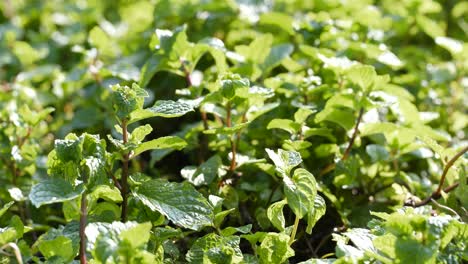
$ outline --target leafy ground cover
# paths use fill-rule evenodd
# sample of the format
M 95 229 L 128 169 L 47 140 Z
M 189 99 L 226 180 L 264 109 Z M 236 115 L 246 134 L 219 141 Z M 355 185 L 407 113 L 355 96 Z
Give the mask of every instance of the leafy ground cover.
M 380 0 L 333 1 L 283 0 L 272 1 L 238 0 L 139 0 L 99 1 L 77 0 L 3 0 L 0 9 L 0 263 L 396 263 L 462 263 L 468 261 L 467 192 L 466 183 L 468 59 L 468 2 L 447 0 Z

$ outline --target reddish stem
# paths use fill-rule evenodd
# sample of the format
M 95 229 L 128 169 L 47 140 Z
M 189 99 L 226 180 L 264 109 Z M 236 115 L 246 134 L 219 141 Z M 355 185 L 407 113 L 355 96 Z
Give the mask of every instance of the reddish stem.
M 81 203 L 80 218 L 79 227 L 80 245 L 79 254 L 80 262 L 81 264 L 85 264 L 87 263 L 86 252 L 86 239 L 85 230 L 87 219 L 87 209 L 86 192 L 84 192 L 81 197 Z
M 349 141 L 348 146 L 345 151 L 341 159 L 339 160 L 344 161 L 348 158 L 355 141 L 356 138 L 359 133 L 359 126 L 363 116 L 364 110 L 362 107 L 359 111 L 359 113 L 354 129 L 353 133 Z M 336 163 L 332 163 L 325 167 L 319 174 L 319 176 L 322 176 L 331 171 L 335 169 L 336 165 Z
M 121 189 L 120 187 L 122 198 L 123 198 L 122 205 L 121 219 L 122 223 L 127 221 L 128 209 L 128 191 L 129 161 L 129 153 L 125 153 L 123 156 L 123 163 L 121 179 Z M 125 118 L 123 121 L 122 119 L 123 144 L 126 145 L 128 141 L 128 134 L 127 121 Z
M 453 190 L 457 187 L 458 187 L 459 183 L 456 183 L 451 185 L 444 189 L 443 190 L 443 185 L 445 181 L 447 173 L 448 173 L 449 169 L 453 166 L 457 159 L 461 157 L 463 155 L 468 151 L 468 146 L 466 146 L 452 157 L 447 163 L 444 168 L 441 178 L 439 182 L 437 190 L 432 193 L 432 194 L 421 201 L 417 203 L 415 203 L 411 201 L 405 203 L 406 206 L 419 207 L 428 204 L 431 200 L 432 199 L 437 199 L 441 197 L 441 194 L 442 190 L 446 193 L 447 193 Z

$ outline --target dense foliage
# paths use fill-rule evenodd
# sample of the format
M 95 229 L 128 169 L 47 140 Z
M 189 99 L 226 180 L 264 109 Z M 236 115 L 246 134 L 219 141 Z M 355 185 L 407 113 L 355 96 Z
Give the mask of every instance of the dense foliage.
M 0 8 L 0 263 L 375 263 L 461 263 L 468 260 L 467 165 L 468 23 L 468 2 L 452 0 L 358 0 L 349 1 L 327 0 L 134 0 L 99 1 L 87 0 L 2 0 Z

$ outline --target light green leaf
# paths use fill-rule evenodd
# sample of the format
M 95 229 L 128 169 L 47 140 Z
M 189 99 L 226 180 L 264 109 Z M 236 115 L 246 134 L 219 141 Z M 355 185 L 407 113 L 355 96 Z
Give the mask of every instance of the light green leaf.
M 118 51 L 109 35 L 108 35 L 98 26 L 94 26 L 89 33 L 88 40 L 88 42 L 98 50 L 101 55 L 113 57 L 113 56 L 117 55 Z
M 352 82 L 358 85 L 362 90 L 367 91 L 371 90 L 373 88 L 374 82 L 377 76 L 377 74 L 373 66 L 367 65 L 363 65 L 357 64 L 359 65 L 355 65 L 349 69 L 346 76 Z
M 430 18 L 427 17 L 422 15 L 418 15 L 417 17 L 416 15 L 416 21 L 417 23 L 425 33 L 434 39 L 438 37 L 445 36 L 445 30 L 444 26 L 443 26 Z
M 64 236 L 59 236 L 52 239 L 41 239 L 37 246 L 40 251 L 46 258 L 50 258 L 54 256 L 58 256 L 68 261 L 73 260 L 74 256 L 73 248 L 71 239 Z
M 219 236 L 213 233 L 207 235 L 196 240 L 188 252 L 187 251 L 186 259 L 189 263 L 200 264 L 209 263 L 216 264 L 231 263 L 233 264 L 238 263 L 242 263 L 243 258 L 242 253 L 239 246 L 240 242 L 240 237 L 236 236 L 226 236 L 228 237 Z
M 111 263 L 120 263 L 125 260 L 131 263 L 152 263 L 150 262 L 141 260 L 155 258 L 148 252 L 144 251 L 144 247 L 148 242 L 152 225 L 148 222 L 144 223 L 139 223 L 130 221 L 125 223 L 118 222 L 106 223 L 97 222 L 88 224 L 85 231 L 88 242 L 88 246 L 94 258 L 102 263 L 107 263 L 108 260 L 114 261 Z M 138 260 L 140 262 L 134 262 Z
M 145 137 L 151 133 L 153 129 L 152 129 L 151 125 L 147 124 L 146 125 L 137 127 L 132 131 L 130 136 L 129 141 L 137 144 L 141 142 Z
M 205 134 L 213 134 L 232 135 L 243 129 L 249 125 L 250 123 L 251 122 L 247 122 L 243 123 L 237 124 L 231 127 L 224 127 L 206 130 L 202 132 Z
M 116 188 L 115 187 L 111 188 L 110 186 L 106 185 L 99 185 L 94 188 L 90 194 L 91 198 L 95 200 L 102 199 L 106 201 L 108 201 L 118 203 L 122 202 L 122 197 L 120 191 Z
M 274 119 L 270 121 L 267 126 L 267 129 L 281 129 L 286 131 L 292 135 L 293 135 L 299 132 L 301 128 L 301 126 L 300 124 L 288 119 Z
M 184 140 L 176 136 L 165 136 L 167 137 L 162 137 L 149 141 L 139 144 L 137 148 L 133 151 L 132 157 L 134 157 L 146 151 L 156 149 L 175 149 L 180 150 L 184 148 L 187 144 L 188 143 Z
M 289 236 L 285 234 L 281 233 L 268 233 L 263 240 L 259 248 L 257 249 L 261 264 L 278 263 L 283 263 L 289 259 L 290 257 L 294 256 L 294 251 L 289 245 Z
M 220 81 L 221 89 L 221 93 L 223 97 L 229 100 L 233 99 L 236 96 L 244 98 L 248 98 L 249 94 L 250 81 L 246 78 L 241 78 L 240 75 L 234 74 L 230 74 L 221 79 Z
M 267 210 L 267 214 L 268 218 L 271 222 L 279 231 L 283 232 L 285 228 L 285 220 L 283 212 L 283 207 L 287 204 L 287 200 L 281 200 L 270 205 Z
M 12 48 L 12 51 L 16 56 L 23 66 L 23 67 L 27 67 L 30 66 L 35 62 L 41 58 L 41 56 L 40 52 L 32 47 L 28 42 L 20 41 L 15 41 Z
M 49 204 L 61 202 L 71 200 L 79 196 L 84 192 L 84 188 L 82 184 L 74 187 L 68 182 L 62 179 L 57 178 L 53 179 L 48 179 L 41 182 L 33 186 L 29 195 L 29 199 L 31 200 L 32 204 L 38 208 L 45 204 Z
M 227 237 L 225 236 L 230 236 L 236 233 L 239 233 L 246 234 L 250 232 L 252 228 L 252 224 L 249 224 L 244 226 L 238 227 L 232 227 L 230 226 L 222 230 L 221 231 L 221 235 Z
M 295 122 L 300 124 L 304 124 L 309 116 L 315 112 L 315 111 L 310 109 L 304 108 L 300 108 L 295 112 L 294 117 Z
M 294 171 L 294 174 L 292 178 L 288 177 L 287 176 L 283 177 L 284 188 L 284 192 L 287 199 L 288 204 L 291 209 L 297 217 L 302 218 L 307 214 L 310 213 L 311 209 L 314 208 L 315 198 L 317 194 L 317 185 L 316 181 L 314 177 L 311 173 L 304 169 L 300 168 Z
M 13 188 L 9 188 L 8 191 L 11 197 L 14 201 L 23 201 L 27 199 L 24 195 L 21 189 L 17 187 L 11 187 Z M 0 215 L 1 217 L 1 213 Z
M 248 60 L 254 63 L 259 64 L 263 63 L 270 52 L 271 47 L 273 42 L 273 36 L 270 34 L 264 34 L 254 39 L 249 46 L 236 46 L 235 49 L 236 52 L 244 56 Z
M 194 230 L 198 230 L 205 226 L 209 226 L 212 225 L 213 217 L 213 208 L 207 200 L 188 183 L 174 183 L 159 179 L 147 181 L 134 192 L 134 195 L 139 199 L 150 209 L 162 213 L 177 225 Z
M 293 151 L 287 151 L 280 149 L 275 153 L 273 150 L 266 148 L 268 149 L 265 149 L 270 158 L 274 163 L 276 167 L 276 169 L 282 176 L 286 176 L 289 175 L 291 170 L 302 162 L 302 159 L 299 152 Z
M 19 239 L 23 237 L 24 231 L 24 226 L 21 220 L 17 215 L 12 215 L 14 216 L 10 219 L 8 227 L 0 228 L 0 245 L 4 245 L 8 243 Z
M 282 29 L 289 34 L 292 35 L 294 34 L 293 23 L 294 21 L 292 17 L 287 15 L 283 13 L 275 12 L 268 12 L 270 13 L 266 13 L 262 14 L 258 23 L 261 25 L 273 25 L 277 27 Z
M 372 234 L 370 230 L 362 228 L 354 228 L 347 230 L 344 234 L 344 236 L 348 237 L 358 249 L 365 251 L 369 251 L 374 252 L 376 251 L 373 245 L 373 240 L 374 240 L 376 236 Z
M 312 136 L 320 136 L 325 137 L 331 141 L 335 143 L 336 139 L 333 134 L 332 130 L 331 130 L 327 128 L 310 128 L 306 127 L 304 130 L 304 139 L 306 139 Z
M 0 217 L 4 215 L 3 214 L 14 204 L 14 201 L 12 201 L 8 203 L 3 206 L 1 210 L 0 208 Z
M 250 107 L 246 114 L 246 117 L 249 122 L 251 122 L 260 116 L 272 110 L 280 105 L 279 101 L 274 103 L 267 103 L 260 107 L 254 106 Z
M 168 118 L 178 117 L 186 114 L 195 110 L 193 108 L 191 105 L 181 102 L 177 102 L 169 100 L 160 100 L 155 103 L 153 107 L 148 108 L 141 110 L 133 111 L 130 118 L 129 124 L 140 120 L 152 117 L 156 117 L 156 116 Z
M 307 218 L 307 224 L 306 233 L 311 234 L 313 228 L 319 219 L 325 214 L 326 210 L 326 205 L 325 201 L 321 196 L 317 194 L 315 197 L 314 201 L 314 205 L 310 212 L 308 213 Z
M 339 125 L 345 129 L 347 131 L 354 127 L 355 119 L 356 119 L 352 110 L 347 108 L 343 109 L 335 108 L 331 107 L 327 107 L 322 111 L 318 113 L 315 117 L 315 121 L 319 123 L 324 121 L 328 121 L 333 122 Z

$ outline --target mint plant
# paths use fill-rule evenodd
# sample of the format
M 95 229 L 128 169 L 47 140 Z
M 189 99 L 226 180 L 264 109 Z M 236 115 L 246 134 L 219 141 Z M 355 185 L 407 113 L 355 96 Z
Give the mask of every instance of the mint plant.
M 2 1 L 0 7 L 0 263 L 383 263 L 467 263 L 466 244 L 467 197 L 466 192 L 467 127 L 466 100 L 468 59 L 467 22 L 468 7 L 464 1 L 427 0 L 381 1 L 261 1 L 239 0 L 226 1 L 192 0 L 162 1 L 148 0 L 126 1 Z

